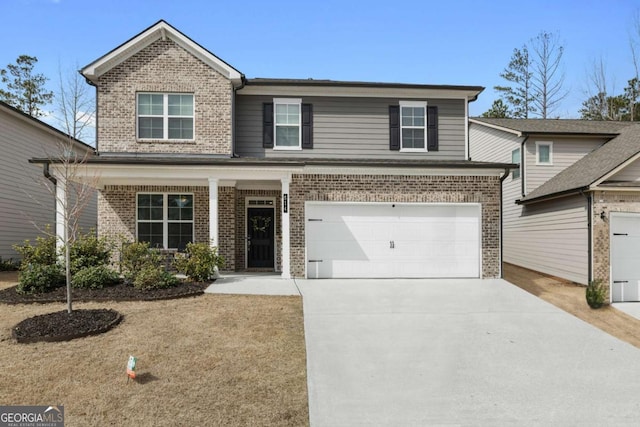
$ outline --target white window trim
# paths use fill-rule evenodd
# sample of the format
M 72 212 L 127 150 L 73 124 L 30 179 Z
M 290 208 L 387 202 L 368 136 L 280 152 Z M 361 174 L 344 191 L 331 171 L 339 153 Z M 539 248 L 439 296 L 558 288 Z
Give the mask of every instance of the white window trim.
M 192 240 L 195 241 L 195 217 L 196 205 L 194 193 L 174 191 L 170 192 L 146 192 L 142 191 L 136 192 L 135 211 L 135 221 L 136 225 L 135 236 L 135 240 L 138 241 L 138 224 L 141 222 L 138 217 L 138 195 L 163 195 L 163 220 L 141 220 L 145 223 L 163 223 L 163 249 L 178 249 L 176 248 L 168 248 L 168 226 L 169 222 L 190 223 L 192 224 Z M 168 194 L 176 194 L 191 195 L 193 199 L 192 220 L 169 221 L 168 216 Z
M 427 152 L 428 141 L 427 140 L 427 101 L 399 101 L 400 111 L 399 116 L 400 138 L 400 152 Z M 424 126 L 402 126 L 402 107 L 422 107 L 424 110 Z M 403 148 L 403 128 L 412 129 L 423 129 L 424 133 L 424 148 Z
M 513 164 L 513 153 L 518 152 L 519 154 L 519 161 L 518 165 L 520 165 L 520 168 L 512 170 L 512 178 L 513 180 L 520 179 L 521 177 L 521 171 L 522 157 L 521 148 L 519 147 L 517 148 L 512 150 L 511 153 L 511 161 Z M 513 175 L 517 172 L 515 171 L 517 171 L 518 175 L 517 177 Z
M 273 98 L 273 128 L 274 132 L 273 139 L 273 150 L 294 151 L 298 151 L 302 150 L 302 111 L 301 109 L 302 99 L 298 98 Z M 297 104 L 298 106 L 299 117 L 298 128 L 298 140 L 299 142 L 298 146 L 277 146 L 277 127 L 276 116 L 277 104 Z
M 536 141 L 536 165 L 549 166 L 553 165 L 553 142 L 549 141 Z M 549 148 L 549 161 L 547 162 L 540 162 L 539 149 L 540 146 L 548 146 Z
M 196 129 L 195 114 L 196 108 L 195 101 L 195 97 L 193 93 L 166 92 L 136 92 L 136 139 L 142 141 L 194 141 Z M 138 112 L 139 98 L 140 95 L 163 95 L 163 113 L 162 117 L 163 121 L 163 138 L 143 138 L 139 136 L 139 117 L 147 117 L 158 118 L 158 115 L 142 115 Z M 168 95 L 191 95 L 193 102 L 193 115 L 189 116 L 181 116 L 175 115 L 169 116 L 168 111 Z M 193 122 L 193 137 L 190 139 L 179 138 L 181 139 L 171 139 L 168 137 L 169 131 L 168 121 L 169 123 L 169 117 L 174 118 L 191 118 Z

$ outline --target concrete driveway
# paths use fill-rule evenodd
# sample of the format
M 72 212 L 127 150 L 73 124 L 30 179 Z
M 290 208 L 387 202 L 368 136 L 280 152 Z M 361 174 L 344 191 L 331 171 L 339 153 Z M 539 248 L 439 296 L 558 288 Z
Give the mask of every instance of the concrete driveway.
M 551 425 L 637 425 L 640 415 L 640 350 L 616 339 L 514 286 L 502 280 L 296 280 L 303 296 L 308 365 L 309 409 L 312 426 Z

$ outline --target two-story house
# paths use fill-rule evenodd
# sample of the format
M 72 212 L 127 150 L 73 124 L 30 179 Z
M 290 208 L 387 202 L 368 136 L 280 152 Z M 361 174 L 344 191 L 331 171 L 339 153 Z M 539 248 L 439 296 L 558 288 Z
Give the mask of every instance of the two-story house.
M 0 147 L 3 153 L 0 157 L 0 258 L 18 260 L 19 254 L 14 250 L 13 245 L 22 243 L 26 240 L 33 240 L 47 230 L 48 225 L 54 231 L 56 224 L 56 179 L 43 177 L 41 166 L 29 164 L 29 160 L 35 157 L 63 157 L 66 151 L 74 151 L 79 158 L 94 154 L 92 147 L 5 103 L 0 101 Z M 70 196 L 84 195 L 71 204 L 79 214 L 74 228 L 78 231 L 88 232 L 96 228 L 97 210 L 97 199 L 93 191 L 84 192 L 82 188 L 75 188 L 69 191 Z
M 249 78 L 162 20 L 80 70 L 97 91 L 97 155 L 85 166 L 87 181 L 92 178 L 99 190 L 98 227 L 99 235 L 151 242 L 156 247 L 181 249 L 190 241 L 211 242 L 226 259 L 225 270 L 279 271 L 282 277 L 499 277 L 500 273 L 500 185 L 512 164 L 468 161 L 468 103 L 474 101 L 483 87 L 463 86 Z
M 503 184 L 503 258 L 506 262 L 583 284 L 598 280 L 610 285 L 610 301 L 640 301 L 640 160 L 640 125 L 629 122 L 614 122 L 573 120 L 509 119 L 471 118 L 470 123 L 470 152 L 472 160 L 491 161 L 509 161 L 521 164 Z

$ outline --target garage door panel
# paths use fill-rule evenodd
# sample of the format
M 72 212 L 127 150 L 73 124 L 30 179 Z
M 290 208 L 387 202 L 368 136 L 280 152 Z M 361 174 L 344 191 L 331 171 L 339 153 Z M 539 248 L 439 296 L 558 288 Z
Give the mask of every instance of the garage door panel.
M 306 222 L 307 228 L 306 235 L 307 259 L 320 262 L 308 262 L 307 277 L 372 277 L 479 277 L 480 248 L 480 210 L 478 204 L 458 205 L 400 204 L 350 204 L 329 202 L 321 204 L 306 204 L 307 217 L 315 220 Z

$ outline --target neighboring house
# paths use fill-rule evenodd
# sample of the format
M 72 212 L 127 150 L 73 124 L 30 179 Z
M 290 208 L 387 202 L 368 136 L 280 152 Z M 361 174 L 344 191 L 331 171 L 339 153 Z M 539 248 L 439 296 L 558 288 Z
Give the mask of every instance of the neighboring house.
M 82 69 L 82 73 L 97 89 L 98 116 L 97 155 L 89 161 L 87 176 L 99 176 L 98 234 L 147 241 L 160 248 L 182 250 L 189 241 L 212 242 L 226 259 L 225 270 L 278 271 L 284 277 L 499 277 L 500 178 L 506 176 L 512 164 L 467 161 L 467 104 L 476 99 L 483 87 L 274 79 L 250 79 L 166 23 L 162 20 Z
M 53 233 L 56 226 L 56 200 L 51 182 L 44 177 L 42 166 L 30 164 L 29 159 L 36 157 L 60 156 L 70 142 L 80 156 L 93 152 L 93 148 L 78 140 L 70 140 L 68 135 L 0 101 L 0 145 L 3 154 L 0 158 L 0 256 L 4 259 L 18 259 L 19 255 L 13 250 L 13 245 L 22 243 L 27 239 L 33 240 L 38 236 L 42 235 L 46 225 L 50 225 Z M 83 211 L 78 224 L 85 230 L 96 228 L 97 204 L 95 193 Z
M 520 170 L 514 170 L 503 186 L 503 243 L 504 261 L 583 284 L 597 279 L 610 286 L 611 301 L 640 301 L 640 159 L 640 125 L 629 122 L 605 122 L 576 120 L 506 119 L 472 118 L 470 122 L 470 151 L 472 160 L 495 161 L 511 161 L 521 164 Z

